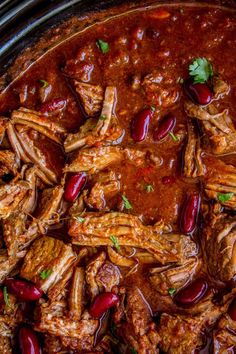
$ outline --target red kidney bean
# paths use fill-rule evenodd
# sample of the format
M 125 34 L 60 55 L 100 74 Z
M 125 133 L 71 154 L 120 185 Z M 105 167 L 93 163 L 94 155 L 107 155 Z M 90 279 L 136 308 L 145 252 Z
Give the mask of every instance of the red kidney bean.
M 40 111 L 43 113 L 49 113 L 58 110 L 62 110 L 66 105 L 66 99 L 58 98 L 55 99 L 47 103 L 43 103 L 40 108 Z
M 210 103 L 212 99 L 212 93 L 209 87 L 206 83 L 195 83 L 187 82 L 187 84 L 185 86 L 187 93 L 193 101 L 194 101 L 198 104 L 202 105 L 206 105 Z
M 140 142 L 144 140 L 147 137 L 150 120 L 152 117 L 154 112 L 154 108 L 146 108 L 138 113 L 133 119 L 131 123 L 131 136 L 135 142 Z
M 2 302 L 4 298 L 3 292 L 1 288 L 0 290 L 0 302 Z
M 19 331 L 19 343 L 21 354 L 40 354 L 41 352 L 39 342 L 37 338 L 36 334 L 31 328 L 27 327 L 21 327 Z
M 172 184 L 175 182 L 175 177 L 171 176 L 164 176 L 162 179 L 162 183 L 165 185 Z
M 89 312 L 92 317 L 97 318 L 101 317 L 106 311 L 112 307 L 116 306 L 119 302 L 119 297 L 115 294 L 111 292 L 107 292 L 97 295 L 90 307 Z
M 83 172 L 79 172 L 81 173 L 77 173 L 70 176 L 69 177 L 66 183 L 65 188 L 64 195 L 64 199 L 69 202 L 74 202 L 79 195 L 82 191 L 85 186 L 87 179 L 87 175 Z
M 230 316 L 233 321 L 236 321 L 236 298 L 235 298 L 230 305 L 228 311 L 229 316 Z
M 167 136 L 170 131 L 172 131 L 176 123 L 176 119 L 174 115 L 170 113 L 164 117 L 161 121 L 158 127 L 154 132 L 153 138 L 155 139 L 153 140 L 161 140 Z
M 9 278 L 5 280 L 5 285 L 6 285 L 9 292 L 13 294 L 19 299 L 25 301 L 33 301 L 37 300 L 42 297 L 43 293 L 41 289 L 37 287 L 33 284 L 27 281 L 15 279 L 13 278 Z
M 200 278 L 195 280 L 190 284 L 186 287 L 182 289 L 175 295 L 174 300 L 179 306 L 186 307 L 191 306 L 195 304 L 200 301 L 205 294 L 208 288 L 208 286 L 207 282 L 203 279 Z
M 187 197 L 183 206 L 182 215 L 181 213 L 180 227 L 182 232 L 186 234 L 193 232 L 196 226 L 199 211 L 200 203 L 200 196 L 197 192 L 193 194 L 188 196 Z

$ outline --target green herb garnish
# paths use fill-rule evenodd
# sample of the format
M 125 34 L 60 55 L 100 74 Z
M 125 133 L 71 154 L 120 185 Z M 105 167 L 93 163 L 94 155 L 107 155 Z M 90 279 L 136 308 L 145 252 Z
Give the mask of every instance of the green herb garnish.
M 5 287 L 4 285 L 3 290 L 4 301 L 7 306 L 10 306 L 9 295 L 7 289 L 6 285 Z
M 107 119 L 106 115 L 101 115 L 99 118 L 99 120 L 105 121 Z
M 151 111 L 154 112 L 156 111 L 156 107 L 153 105 L 151 106 L 150 107 Z
M 130 210 L 128 209 L 132 209 L 132 206 L 128 199 L 125 195 L 122 195 L 122 198 L 124 202 L 124 205 L 125 209 Z
M 169 132 L 170 137 L 174 140 L 172 141 L 178 142 L 179 140 L 177 136 L 172 132 Z
M 112 240 L 113 246 L 118 250 L 116 251 L 120 251 L 120 247 L 119 242 L 116 236 L 115 235 L 111 235 L 110 238 L 111 242 Z
M 108 43 L 100 39 L 98 39 L 96 43 L 98 47 L 104 55 L 105 53 L 106 55 L 107 51 L 108 53 L 110 48 Z
M 74 216 L 74 219 L 81 223 L 84 223 L 86 219 L 82 217 L 78 216 Z
M 176 288 L 169 288 L 168 291 L 169 295 L 172 296 L 174 295 L 177 290 Z
M 154 191 L 154 187 L 150 184 L 146 184 L 144 187 L 147 193 L 150 193 Z
M 234 195 L 235 194 L 231 192 L 229 193 L 218 193 L 217 196 L 218 200 L 223 203 L 226 202 L 231 199 Z
M 49 86 L 49 84 L 46 80 L 40 79 L 39 80 L 39 81 L 41 84 L 43 88 L 45 88 Z
M 40 272 L 40 278 L 44 280 L 46 279 L 51 275 L 52 271 L 51 269 L 46 269 Z
M 194 77 L 194 83 L 202 83 L 206 82 L 209 78 L 213 76 L 213 70 L 212 66 L 208 61 L 206 58 L 196 58 L 193 62 L 193 63 L 189 65 L 189 75 Z
M 133 347 L 131 348 L 130 349 L 131 354 L 138 354 L 138 353 Z

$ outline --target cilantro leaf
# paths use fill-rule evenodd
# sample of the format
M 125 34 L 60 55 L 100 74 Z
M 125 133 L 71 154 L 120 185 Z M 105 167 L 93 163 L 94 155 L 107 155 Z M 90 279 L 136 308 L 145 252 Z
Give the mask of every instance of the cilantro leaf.
M 132 206 L 128 199 L 125 195 L 122 195 L 122 198 L 124 202 L 124 205 L 125 209 L 130 210 L 128 209 L 132 209 Z
M 84 223 L 86 219 L 82 217 L 78 216 L 74 216 L 74 219 L 81 223 Z
M 130 349 L 131 354 L 138 354 L 138 353 L 132 346 Z
M 37 80 L 40 82 L 43 88 L 45 88 L 49 86 L 49 83 L 45 80 L 41 79 Z
M 218 193 L 217 196 L 218 200 L 223 203 L 226 202 L 231 199 L 234 195 L 235 194 L 231 192 L 229 193 Z
M 113 246 L 118 250 L 116 251 L 120 251 L 120 247 L 119 242 L 116 236 L 115 235 L 111 235 L 110 238 L 110 239 L 113 244 Z
M 144 187 L 148 194 L 149 193 L 150 193 L 154 191 L 154 187 L 150 184 L 146 184 Z
M 168 291 L 169 295 L 172 296 L 174 295 L 177 290 L 176 288 L 169 288 Z
M 96 43 L 98 47 L 101 51 L 104 54 L 108 53 L 110 49 L 109 44 L 106 42 L 100 39 L 98 39 Z
M 179 140 L 177 136 L 172 132 L 169 132 L 170 137 L 171 137 L 174 142 L 178 142 Z
M 99 118 L 99 120 L 101 120 L 105 121 L 107 119 L 106 115 L 101 115 Z
M 52 271 L 51 269 L 46 269 L 40 272 L 40 278 L 44 280 L 46 279 L 51 275 Z
M 189 65 L 189 75 L 194 77 L 194 83 L 202 83 L 206 82 L 209 78 L 213 76 L 213 70 L 212 66 L 208 61 L 206 58 L 196 58 L 193 62 L 193 63 Z
M 4 285 L 3 290 L 4 301 L 7 306 L 10 306 L 9 295 L 7 289 L 6 285 L 5 287 Z

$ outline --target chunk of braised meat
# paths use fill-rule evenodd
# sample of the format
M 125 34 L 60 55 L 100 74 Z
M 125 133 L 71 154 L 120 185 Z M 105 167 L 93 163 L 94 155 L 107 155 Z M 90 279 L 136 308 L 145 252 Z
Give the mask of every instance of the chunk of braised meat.
M 120 288 L 120 296 L 122 299 L 118 308 L 114 313 L 113 320 L 116 326 L 116 331 L 121 340 L 126 343 L 140 354 L 158 354 L 159 350 L 157 347 L 160 341 L 160 337 L 155 325 L 152 319 L 152 315 L 145 299 L 139 288 L 135 287 L 130 288 L 126 289 Z
M 150 268 L 150 280 L 152 284 L 155 288 L 155 290 L 163 295 L 169 295 L 169 289 L 179 289 L 183 287 L 187 283 L 191 280 L 194 275 L 198 272 L 202 265 L 202 261 L 200 257 L 191 257 L 184 260 L 182 264 L 176 266 L 172 266 L 168 265 L 169 266 Z
M 7 179 L 7 175 L 14 177 L 17 173 L 17 171 L 19 167 L 19 160 L 16 155 L 16 154 L 9 150 L 0 150 L 0 177 L 2 178 L 3 182 L 9 182 Z
M 155 70 L 143 78 L 142 85 L 147 96 L 148 101 L 158 107 L 163 107 L 165 108 L 173 106 L 178 100 L 180 95 L 180 88 L 175 79 L 166 72 L 162 72 L 161 70 Z
M 102 171 L 97 175 L 95 175 L 93 179 L 95 182 L 87 196 L 85 198 L 85 202 L 89 208 L 100 211 L 104 211 L 108 209 L 107 202 L 116 195 L 120 190 L 120 175 L 119 175 L 112 171 Z
M 21 251 L 11 256 L 8 255 L 8 251 L 5 249 L 0 249 L 0 282 L 3 282 L 6 277 L 14 270 L 17 268 L 20 261 L 25 255 L 26 253 L 26 251 Z
M 236 209 L 236 198 L 235 193 L 236 189 L 236 169 L 233 165 L 229 165 L 219 160 L 215 159 L 211 161 L 214 162 L 208 170 L 208 174 L 205 176 L 204 183 L 204 189 L 206 194 L 209 199 L 212 199 L 218 202 L 223 206 L 229 209 Z
M 31 192 L 29 183 L 23 180 L 19 180 L 18 182 L 14 182 L 7 184 L 1 185 L 0 188 L 0 217 L 4 219 L 8 217 L 14 212 L 19 209 L 20 209 L 22 203 L 26 195 Z
M 8 123 L 8 119 L 4 117 L 0 116 L 0 143 L 1 145 L 4 139 L 7 126 Z
M 32 184 L 31 195 L 24 199 L 22 203 L 21 208 L 7 218 L 3 220 L 3 232 L 4 240 L 6 244 L 9 256 L 13 256 L 30 245 L 31 242 L 41 235 L 46 233 L 50 226 L 58 222 L 60 213 L 59 210 L 63 193 L 63 189 L 60 185 L 54 188 L 46 189 L 43 192 L 39 204 L 37 218 L 28 217 L 28 213 L 31 213 L 34 209 L 36 200 L 35 180 L 35 169 L 32 167 L 26 171 L 26 178 L 33 179 Z
M 104 90 L 101 85 L 96 85 L 90 84 L 75 80 L 71 81 L 73 82 L 75 89 L 78 94 L 85 112 L 89 117 L 92 117 L 98 115 L 101 110 L 104 96 Z
M 132 148 L 125 148 L 118 146 L 110 146 L 106 147 L 101 147 L 99 148 L 95 147 L 83 149 L 76 154 L 73 159 L 71 163 L 65 166 L 64 172 L 77 172 L 82 171 L 89 172 L 90 174 L 98 172 L 104 169 L 113 163 L 117 163 L 126 160 L 131 163 L 137 165 L 137 166 L 146 164 L 148 160 L 155 161 L 153 162 L 156 166 L 160 166 L 162 164 L 162 160 L 159 156 L 154 156 L 148 151 L 141 150 L 137 150 Z
M 61 143 L 61 135 L 67 132 L 66 131 L 65 128 L 49 116 L 44 115 L 43 113 L 21 107 L 19 109 L 12 112 L 11 119 L 11 124 L 15 125 L 17 124 L 24 125 L 33 129 L 44 135 L 57 143 Z
M 185 177 L 195 178 L 204 175 L 204 166 L 201 155 L 202 155 L 202 150 L 200 146 L 200 139 L 197 130 L 196 126 L 191 122 L 189 120 L 188 124 L 188 128 L 187 143 L 184 152 L 184 166 L 183 173 Z
M 209 272 L 214 278 L 224 282 L 226 282 L 234 279 L 236 272 L 236 250 L 235 246 L 236 236 L 236 222 L 235 218 L 224 218 L 220 215 L 219 219 L 215 221 L 214 220 L 210 221 L 208 225 L 204 231 L 204 247 L 206 255 L 206 259 L 208 266 Z M 211 217 L 208 214 L 207 219 Z
M 197 254 L 197 246 L 191 239 L 185 236 L 177 234 L 162 234 L 165 229 L 163 222 L 159 222 L 152 226 L 144 226 L 138 217 L 128 214 L 116 212 L 111 212 L 106 214 L 102 213 L 85 213 L 83 216 L 85 220 L 81 223 L 75 219 L 70 222 L 69 234 L 72 238 L 72 243 L 87 246 L 104 246 L 114 245 L 111 239 L 111 235 L 115 235 L 120 246 L 131 246 L 145 249 L 149 252 L 162 264 L 177 262 L 182 262 L 186 257 L 190 257 Z
M 219 354 L 234 353 L 236 346 L 236 322 L 228 315 L 230 314 L 224 314 L 221 318 L 213 332 L 213 354 Z
M 219 154 L 230 153 L 235 152 L 236 133 L 236 129 L 227 109 L 221 112 L 220 113 L 213 103 L 206 106 L 200 106 L 188 100 L 185 103 L 185 110 L 189 117 L 197 119 L 200 123 L 205 133 L 209 140 L 212 152 L 217 155 Z M 229 91 L 229 86 L 224 82 L 220 80 L 214 82 L 213 89 L 215 93 L 215 98 L 220 98 Z
M 23 312 L 21 307 L 19 303 L 14 296 L 15 295 L 8 294 L 8 300 L 6 304 L 3 300 L 0 305 L 0 352 L 6 354 L 12 354 L 12 349 L 15 344 L 15 332 L 17 328 L 23 320 Z
M 91 118 L 87 120 L 83 126 L 81 126 L 79 132 L 74 134 L 68 134 L 66 139 L 64 143 L 65 151 L 70 152 L 81 147 L 85 146 L 87 147 L 95 145 L 99 143 L 102 144 L 114 143 L 121 140 L 119 139 L 125 134 L 117 122 L 117 119 L 114 115 L 113 111 L 113 107 L 115 102 L 116 92 L 116 88 L 107 86 L 105 93 L 105 96 L 101 113 L 100 117 L 96 120 Z
M 110 262 L 106 260 L 106 252 L 102 252 L 88 263 L 86 267 L 86 281 L 88 285 L 88 292 L 93 300 L 97 294 L 98 295 L 101 292 L 110 292 L 114 286 L 118 285 L 120 281 L 121 275 L 118 268 Z
M 72 249 L 72 247 L 57 239 L 51 238 L 53 237 L 44 236 L 34 242 L 28 251 L 21 269 L 20 273 L 21 277 L 34 282 L 38 284 L 43 291 L 46 292 L 55 285 L 66 272 L 75 261 L 76 260 L 76 256 Z M 45 278 L 41 276 L 42 272 L 48 272 L 48 276 Z

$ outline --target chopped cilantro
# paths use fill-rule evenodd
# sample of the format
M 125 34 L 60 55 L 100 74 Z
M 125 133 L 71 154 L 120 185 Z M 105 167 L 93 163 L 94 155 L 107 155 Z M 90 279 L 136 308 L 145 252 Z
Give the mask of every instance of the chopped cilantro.
M 153 104 L 150 108 L 152 112 L 155 112 L 156 108 Z
M 131 354 L 138 354 L 138 353 L 132 346 L 130 349 Z
M 194 83 L 202 83 L 206 82 L 209 78 L 213 76 L 213 71 L 212 66 L 208 61 L 206 58 L 196 58 L 193 62 L 193 63 L 189 65 L 189 73 L 191 77 L 192 75 L 194 79 Z
M 115 235 L 111 235 L 110 238 L 111 242 L 112 240 L 113 246 L 118 250 L 116 251 L 120 251 L 120 247 L 119 242 L 116 236 Z
M 122 198 L 124 202 L 124 205 L 125 209 L 130 210 L 128 209 L 132 209 L 132 206 L 128 199 L 125 195 L 122 195 Z
M 44 280 L 46 279 L 51 275 L 52 271 L 51 269 L 46 269 L 40 272 L 40 278 Z
M 43 88 L 45 88 L 49 86 L 49 84 L 46 80 L 40 79 L 39 80 L 39 81 L 41 84 Z
M 82 217 L 78 216 L 74 216 L 74 219 L 81 223 L 84 223 L 86 219 Z
M 5 287 L 4 285 L 3 290 L 4 301 L 7 306 L 10 306 L 9 295 L 7 289 L 6 285 Z
M 150 184 L 146 184 L 144 187 L 147 193 L 150 193 L 154 191 L 154 189 L 152 185 Z
M 174 295 L 177 290 L 176 288 L 169 288 L 168 291 L 169 295 L 172 296 Z
M 100 39 L 98 39 L 96 43 L 99 48 L 103 54 L 105 54 L 110 51 L 109 45 L 108 43 Z
M 178 142 L 179 140 L 177 136 L 172 132 L 169 132 L 170 137 L 174 140 L 172 141 Z
M 99 118 L 99 120 L 101 120 L 105 121 L 107 119 L 106 115 L 101 115 Z
M 231 192 L 229 193 L 218 193 L 217 196 L 218 200 L 223 203 L 226 202 L 231 199 L 234 195 L 235 194 Z

